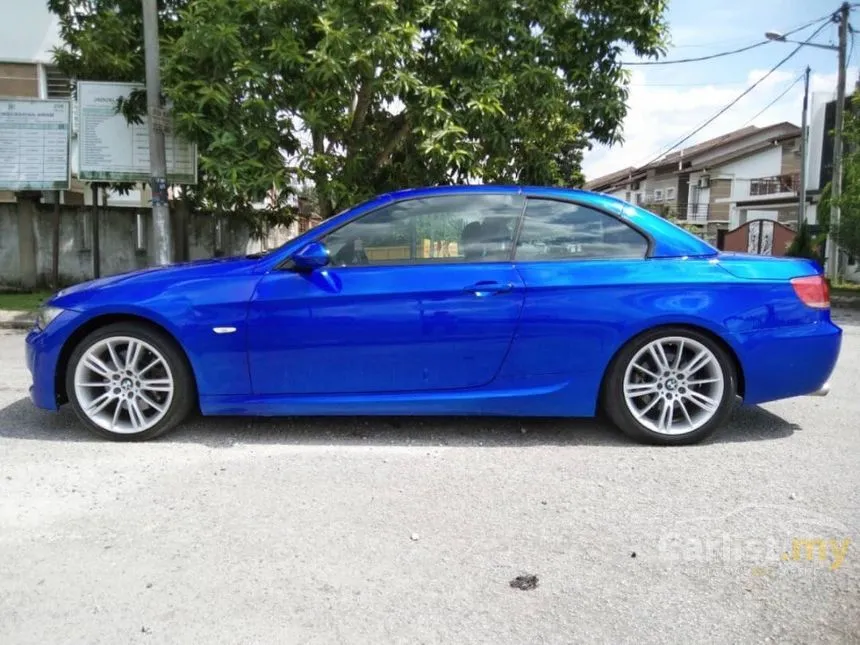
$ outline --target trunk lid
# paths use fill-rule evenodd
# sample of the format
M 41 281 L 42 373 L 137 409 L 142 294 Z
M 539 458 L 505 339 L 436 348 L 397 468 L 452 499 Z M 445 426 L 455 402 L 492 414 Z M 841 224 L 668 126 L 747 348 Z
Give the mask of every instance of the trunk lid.
M 792 278 L 821 275 L 822 271 L 821 267 L 816 261 L 804 258 L 773 257 L 738 253 L 720 253 L 717 258 L 721 267 L 736 277 L 743 279 L 760 280 L 788 281 Z

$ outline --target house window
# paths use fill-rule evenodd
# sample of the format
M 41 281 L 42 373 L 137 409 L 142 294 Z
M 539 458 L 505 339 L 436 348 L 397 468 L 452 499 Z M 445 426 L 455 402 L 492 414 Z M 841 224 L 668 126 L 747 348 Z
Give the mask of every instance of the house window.
M 629 191 L 628 190 L 625 194 L 625 201 L 630 202 L 631 200 L 631 192 Z
M 654 201 L 658 202 L 662 202 L 663 200 L 663 190 L 661 189 L 656 189 L 654 192 Z
M 643 201 L 642 194 L 641 192 L 637 192 L 636 194 L 635 192 L 635 202 L 637 205 L 641 205 Z
M 44 70 L 46 81 L 46 98 L 51 99 L 69 99 L 71 96 L 71 85 L 68 78 L 56 66 L 46 65 Z
M 670 187 L 666 189 L 666 199 L 669 200 L 674 200 L 675 198 L 675 188 L 671 187 Z

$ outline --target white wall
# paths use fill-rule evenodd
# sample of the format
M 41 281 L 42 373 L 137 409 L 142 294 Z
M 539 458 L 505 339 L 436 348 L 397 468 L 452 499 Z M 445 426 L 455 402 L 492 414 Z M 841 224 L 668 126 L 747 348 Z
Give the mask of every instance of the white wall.
M 809 130 L 807 146 L 807 190 L 816 190 L 820 188 L 819 183 L 821 168 L 821 158 L 824 136 L 824 124 L 826 103 L 835 99 L 834 93 L 818 92 L 811 95 L 808 118 L 808 126 Z
M 0 23 L 0 62 L 19 62 L 50 63 L 52 59 L 51 49 L 60 44 L 58 19 L 48 11 L 46 0 L 2 0 L 3 19 Z
M 703 221 L 707 218 L 708 206 L 710 199 L 710 188 L 703 188 L 698 190 L 698 199 L 694 199 L 695 190 L 699 180 L 704 173 L 698 172 L 691 173 L 689 179 L 688 194 L 682 198 L 687 200 L 687 217 L 691 220 L 699 220 Z M 693 207 L 697 204 L 698 208 Z
M 750 194 L 750 179 L 774 176 L 781 174 L 782 150 L 781 145 L 775 145 L 742 159 L 727 163 L 711 170 L 711 178 L 724 177 L 732 180 L 731 197 L 722 201 L 736 201 L 748 198 Z

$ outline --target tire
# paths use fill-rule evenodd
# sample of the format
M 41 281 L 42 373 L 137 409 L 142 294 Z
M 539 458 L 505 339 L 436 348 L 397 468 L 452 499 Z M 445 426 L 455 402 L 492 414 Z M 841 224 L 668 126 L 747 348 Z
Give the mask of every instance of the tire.
M 171 337 L 145 324 L 133 322 L 120 322 L 97 329 L 85 337 L 73 350 L 66 370 L 65 381 L 68 398 L 77 416 L 89 430 L 106 439 L 117 441 L 140 441 L 152 439 L 174 428 L 185 420 L 194 407 L 196 390 L 191 371 L 185 356 Z
M 724 423 L 734 406 L 737 390 L 737 376 L 733 360 L 722 346 L 708 335 L 683 327 L 663 327 L 646 332 L 635 338 L 622 348 L 610 365 L 604 385 L 601 404 L 612 422 L 627 435 L 640 442 L 661 445 L 684 445 L 697 443 L 711 434 Z

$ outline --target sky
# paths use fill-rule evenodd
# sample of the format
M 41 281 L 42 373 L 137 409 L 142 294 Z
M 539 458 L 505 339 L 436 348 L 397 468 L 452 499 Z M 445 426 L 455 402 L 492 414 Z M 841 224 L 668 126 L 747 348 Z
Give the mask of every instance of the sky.
M 584 155 L 583 170 L 588 180 L 631 166 L 644 165 L 716 113 L 790 53 L 797 45 L 773 42 L 747 52 L 708 61 L 672 65 L 627 67 L 632 73 L 627 116 L 623 126 L 624 142 L 609 148 L 598 145 Z M 672 44 L 663 60 L 704 56 L 735 49 L 763 40 L 766 30 L 783 33 L 838 10 L 839 0 L 721 0 L 714 2 L 699 0 L 671 0 L 668 16 Z M 803 79 L 790 88 L 808 65 L 811 69 L 810 92 L 835 92 L 837 73 L 837 52 L 804 47 L 733 107 L 680 147 L 685 147 L 748 125 L 762 126 L 787 121 L 801 125 Z M 811 42 L 835 46 L 838 38 L 837 25 L 831 22 Z M 849 93 L 858 79 L 859 41 L 856 50 L 850 55 L 846 86 Z M 820 22 L 789 37 L 801 41 L 810 37 Z M 851 22 L 860 30 L 860 9 L 854 9 Z M 786 94 L 765 111 L 760 112 L 786 90 Z M 633 55 L 624 60 L 640 60 Z

